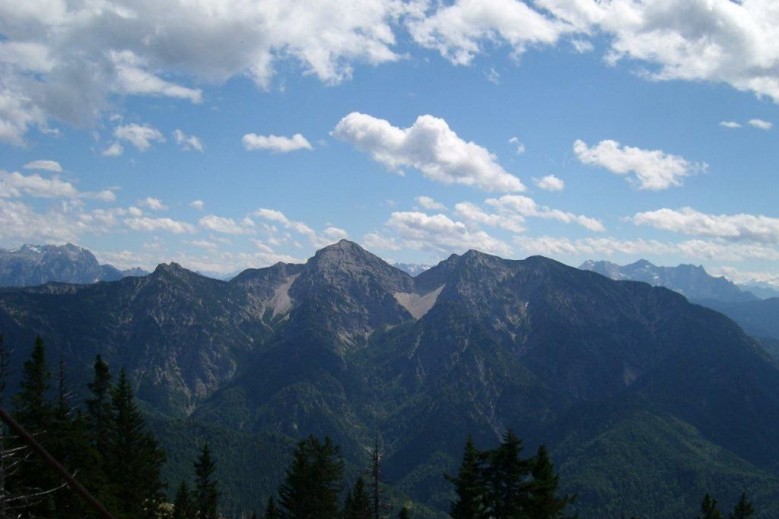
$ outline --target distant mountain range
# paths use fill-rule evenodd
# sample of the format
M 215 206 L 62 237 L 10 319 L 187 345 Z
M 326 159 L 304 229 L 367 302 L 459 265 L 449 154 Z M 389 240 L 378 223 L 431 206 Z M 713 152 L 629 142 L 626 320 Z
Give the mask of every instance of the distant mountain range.
M 445 517 L 453 489 L 441 475 L 456 471 L 468 433 L 481 448 L 492 447 L 509 427 L 523 438 L 528 454 L 543 442 L 551 449 L 565 491 L 579 494 L 576 510 L 583 519 L 626 516 L 665 518 L 694 516 L 704 492 L 713 493 L 725 506 L 747 490 L 764 517 L 779 517 L 779 366 L 758 343 L 726 316 L 691 302 L 671 290 L 630 281 L 617 281 L 541 257 L 510 261 L 475 251 L 453 256 L 414 277 L 345 240 L 321 250 L 303 265 L 283 264 L 245 271 L 228 282 L 202 277 L 175 264 L 161 265 L 147 277 L 130 277 L 111 283 L 0 289 L 0 330 L 18 365 L 25 360 L 37 333 L 44 338 L 52 359 L 65 359 L 72 388 L 87 382 L 95 354 L 100 352 L 114 370 L 125 365 L 134 380 L 137 395 L 169 453 L 168 477 L 174 484 L 189 471 L 200 440 L 209 438 L 219 465 L 225 511 L 260 510 L 281 479 L 294 441 L 308 434 L 329 435 L 342 449 L 350 475 L 367 467 L 369 450 L 378 434 L 384 444 L 383 476 L 397 497 L 415 502 L 413 517 Z
M 121 271 L 110 265 L 101 265 L 90 251 L 72 244 L 67 244 L 62 246 L 48 245 L 24 245 L 17 249 L 0 249 L 0 286 L 34 286 L 52 282 L 80 284 L 102 281 L 115 281 L 127 276 L 138 276 L 148 274 L 140 269 Z
M 681 265 L 674 267 L 657 267 L 644 259 L 629 265 L 621 266 L 605 261 L 587 261 L 580 266 L 581 269 L 593 271 L 615 280 L 643 281 L 654 286 L 662 286 L 683 294 L 691 301 L 710 307 L 725 314 L 734 320 L 748 333 L 763 340 L 772 339 L 771 344 L 764 344 L 771 351 L 779 354 L 779 346 L 773 345 L 773 341 L 779 341 L 779 295 L 767 286 L 756 287 L 762 296 L 774 295 L 763 300 L 744 287 L 740 287 L 723 277 L 711 277 L 701 266 Z

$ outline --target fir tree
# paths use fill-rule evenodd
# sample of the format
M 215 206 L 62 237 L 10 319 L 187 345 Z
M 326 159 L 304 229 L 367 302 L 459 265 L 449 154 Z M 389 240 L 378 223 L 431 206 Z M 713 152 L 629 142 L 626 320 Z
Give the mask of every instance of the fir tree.
M 346 499 L 344 510 L 344 519 L 371 519 L 373 516 L 373 511 L 371 499 L 366 489 L 365 480 L 359 476 L 353 488 L 349 492 Z
M 500 519 L 512 519 L 522 517 L 523 512 L 527 505 L 526 479 L 530 471 L 530 466 L 527 460 L 523 460 L 520 456 L 522 445 L 521 439 L 510 430 L 504 435 L 500 446 L 486 454 L 487 464 L 484 470 L 486 509 L 489 517 Z
M 527 509 L 527 515 L 535 519 L 558 519 L 563 517 L 563 512 L 569 504 L 573 502 L 574 498 L 570 496 L 558 497 L 559 476 L 555 474 L 554 469 L 545 446 L 540 446 L 536 455 L 531 461 L 531 480 L 528 487 Z
M 484 510 L 484 497 L 485 489 L 482 476 L 481 455 L 474 445 L 472 437 L 468 435 L 461 465 L 456 478 L 446 477 L 449 481 L 455 485 L 456 499 L 451 505 L 450 516 L 455 519 L 478 519 L 486 516 Z
M 196 510 L 193 502 L 193 498 L 186 480 L 183 480 L 179 486 L 174 499 L 174 507 L 172 517 L 171 519 L 192 519 L 196 517 Z
M 218 505 L 219 495 L 218 484 L 214 476 L 215 464 L 211 457 L 209 446 L 207 442 L 203 445 L 200 455 L 194 465 L 196 478 L 195 498 L 198 519 L 218 519 Z
M 111 390 L 113 420 L 109 458 L 110 478 L 115 494 L 120 515 L 128 519 L 139 519 L 149 517 L 158 509 L 164 498 L 161 477 L 161 469 L 165 459 L 165 454 L 158 446 L 155 438 L 147 431 L 145 421 L 135 403 L 132 390 L 125 371 L 121 369 L 117 385 Z
M 701 515 L 697 516 L 697 519 L 722 519 L 722 515 L 717 506 L 717 500 L 715 499 L 707 493 L 704 497 L 701 503 L 700 509 Z
M 338 498 L 341 487 L 341 480 L 343 469 L 343 462 L 340 456 L 340 449 L 332 443 L 328 436 L 323 442 L 313 436 L 309 436 L 306 440 L 300 441 L 297 445 L 292 462 L 287 471 L 286 478 L 279 491 L 281 511 L 281 516 L 287 519 L 309 519 L 334 518 L 339 515 Z
M 733 511 L 729 516 L 729 519 L 748 519 L 754 516 L 754 510 L 753 506 L 746 493 L 742 492 L 739 500 Z

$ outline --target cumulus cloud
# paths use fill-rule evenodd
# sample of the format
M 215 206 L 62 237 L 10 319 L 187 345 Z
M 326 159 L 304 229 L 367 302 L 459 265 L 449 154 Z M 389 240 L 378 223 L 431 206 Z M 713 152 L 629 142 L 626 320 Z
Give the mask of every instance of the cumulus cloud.
M 242 142 L 245 149 L 250 151 L 257 150 L 268 150 L 273 152 L 284 153 L 306 149 L 310 151 L 313 147 L 305 137 L 298 132 L 291 137 L 278 136 L 274 135 L 264 136 L 251 133 L 243 135 Z
M 164 231 L 178 234 L 195 233 L 195 227 L 188 223 L 166 218 L 134 217 L 123 220 L 125 224 L 132 229 L 140 231 Z
M 198 103 L 204 96 L 197 83 L 220 83 L 237 76 L 249 77 L 262 88 L 270 87 L 278 60 L 295 60 L 303 71 L 331 84 L 351 78 L 353 63 L 379 64 L 401 59 L 393 49 L 398 21 L 414 8 L 414 3 L 367 0 L 348 6 L 336 0 L 316 2 L 290 2 L 286 0 L 270 0 L 261 4 L 214 2 L 188 3 L 156 3 L 126 2 L 96 7 L 88 3 L 62 3 L 42 8 L 24 8 L 14 5 L 0 8 L 4 40 L 0 45 L 0 140 L 22 146 L 25 133 L 32 127 L 44 127 L 49 117 L 76 124 L 89 124 L 111 105 L 112 95 L 158 96 Z
M 117 127 L 114 132 L 114 136 L 118 139 L 123 140 L 130 143 L 141 151 L 145 151 L 151 147 L 153 142 L 163 143 L 167 140 L 160 131 L 152 127 L 147 125 L 130 124 Z
M 511 255 L 512 248 L 502 241 L 491 236 L 483 231 L 470 229 L 462 222 L 453 220 L 442 214 L 429 215 L 422 212 L 393 212 L 386 224 L 388 228 L 395 232 L 405 248 L 434 251 L 441 253 L 462 252 L 469 249 L 474 249 L 489 253 L 503 255 Z M 379 235 L 374 235 L 371 240 L 380 241 Z M 392 243 L 393 239 L 386 242 Z
M 325 237 L 321 237 L 310 227 L 306 224 L 302 222 L 289 219 L 283 212 L 277 210 L 266 208 L 261 208 L 253 213 L 253 215 L 267 221 L 279 224 L 284 228 L 301 235 L 308 239 L 309 243 L 316 247 L 322 247 L 331 243 L 331 239 Z
M 251 233 L 254 226 L 253 220 L 246 218 L 240 221 L 236 221 L 231 218 L 223 217 L 212 215 L 208 215 L 199 219 L 199 225 L 208 230 L 225 234 L 232 234 L 237 235 Z
M 76 198 L 79 194 L 77 189 L 69 182 L 63 181 L 56 177 L 50 178 L 45 178 L 37 174 L 26 176 L 18 172 L 7 172 L 0 170 L 0 198 L 19 197 L 25 195 L 38 198 Z
M 523 224 L 525 220 L 523 216 L 519 214 L 501 214 L 487 213 L 477 205 L 470 202 L 462 202 L 455 205 L 455 211 L 460 217 L 469 222 L 500 228 L 516 233 L 523 233 L 525 229 Z
M 644 150 L 639 148 L 624 146 L 613 140 L 603 140 L 593 147 L 589 147 L 582 140 L 576 140 L 573 149 L 578 159 L 584 164 L 602 167 L 615 174 L 622 175 L 633 173 L 639 189 L 650 190 L 661 190 L 682 184 L 682 178 L 706 169 L 707 165 L 703 163 L 691 163 L 682 157 L 665 153 L 659 150 Z
M 520 141 L 518 137 L 511 137 L 508 142 L 513 145 L 515 146 L 515 151 L 517 155 L 521 155 L 525 153 L 526 149 L 525 145 Z
M 774 126 L 771 122 L 759 119 L 752 119 L 748 121 L 749 125 L 755 128 L 766 131 L 771 129 Z
M 680 3 L 675 0 L 608 2 L 553 0 L 541 0 L 535 3 L 556 18 L 569 24 L 582 33 L 602 32 L 610 37 L 610 48 L 606 57 L 608 63 L 615 64 L 622 60 L 631 60 L 648 64 L 645 77 L 652 80 L 670 80 L 709 81 L 727 84 L 737 89 L 771 97 L 779 103 L 779 48 L 772 44 L 779 38 L 779 13 L 771 2 L 757 1 L 734 2 L 726 1 L 707 2 L 687 1 Z
M 57 173 L 61 173 L 63 170 L 61 166 L 57 161 L 49 160 L 35 160 L 24 165 L 24 169 L 43 170 Z
M 486 200 L 487 204 L 497 209 L 501 214 L 509 216 L 518 215 L 525 217 L 534 217 L 559 221 L 565 223 L 575 223 L 591 231 L 598 232 L 604 232 L 605 228 L 601 221 L 596 219 L 582 215 L 577 215 L 572 213 L 537 205 L 535 201 L 528 197 L 520 195 L 505 195 L 496 199 L 495 198 Z
M 551 191 L 562 191 L 565 186 L 564 181 L 554 175 L 548 175 L 538 179 L 534 179 L 535 184 L 542 190 Z
M 424 47 L 436 50 L 453 63 L 460 65 L 470 64 L 475 56 L 481 52 L 484 44 L 493 41 L 501 41 L 511 46 L 515 55 L 520 55 L 529 46 L 554 44 L 570 27 L 562 22 L 546 17 L 522 2 L 514 0 L 460 0 L 448 5 L 438 5 L 438 9 L 427 16 L 412 20 L 409 24 L 409 29 L 415 42 Z
M 102 156 L 109 157 L 117 157 L 122 155 L 124 151 L 123 146 L 118 142 L 114 142 L 101 152 Z
M 197 210 L 203 210 L 205 207 L 205 202 L 202 200 L 195 200 L 191 202 L 190 201 L 189 206 Z
M 430 115 L 420 115 L 411 127 L 404 129 L 392 126 L 388 121 L 364 114 L 353 112 L 342 119 L 335 128 L 333 135 L 366 153 L 393 172 L 405 167 L 414 167 L 429 179 L 446 184 L 460 184 L 479 188 L 488 191 L 512 192 L 526 189 L 519 179 L 505 171 L 497 162 L 496 157 L 478 144 L 461 139 L 444 120 Z
M 443 203 L 438 202 L 431 197 L 427 196 L 419 196 L 414 199 L 423 209 L 442 211 L 446 209 Z
M 735 129 L 740 128 L 743 126 L 739 123 L 734 121 L 720 121 L 719 126 L 731 129 Z
M 184 132 L 179 129 L 175 129 L 173 133 L 174 139 L 176 143 L 185 151 L 193 150 L 202 152 L 204 149 L 201 141 L 198 137 L 185 134 Z
M 689 207 L 678 210 L 665 208 L 657 210 L 637 213 L 631 218 L 632 222 L 638 225 L 647 225 L 655 228 L 683 234 L 719 238 L 731 241 L 748 241 L 762 243 L 779 244 L 779 219 L 760 215 L 741 214 L 729 215 L 714 215 L 703 213 Z
M 144 206 L 153 211 L 163 211 L 168 209 L 168 207 L 162 203 L 162 201 L 156 198 L 152 197 L 146 197 L 146 198 L 138 202 L 139 205 Z

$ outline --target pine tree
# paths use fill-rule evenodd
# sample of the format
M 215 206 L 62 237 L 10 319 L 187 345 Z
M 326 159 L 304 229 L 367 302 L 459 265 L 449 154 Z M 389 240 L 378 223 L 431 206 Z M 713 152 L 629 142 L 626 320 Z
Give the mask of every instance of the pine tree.
M 174 507 L 171 519 L 192 519 L 196 517 L 196 511 L 193 502 L 193 498 L 186 480 L 182 480 L 179 486 L 174 499 Z
M 746 493 L 742 492 L 739 500 L 733 511 L 729 516 L 729 519 L 748 519 L 754 516 L 754 510 L 753 506 Z
M 365 480 L 359 476 L 353 488 L 349 492 L 347 496 L 344 508 L 344 519 L 371 519 L 373 516 L 373 509 L 371 499 L 366 489 Z
M 55 408 L 49 398 L 51 375 L 46 359 L 45 347 L 42 339 L 37 337 L 30 357 L 24 364 L 19 390 L 13 399 L 16 419 L 27 431 L 35 436 L 38 442 L 47 447 L 54 434 L 55 422 Z M 30 499 L 27 513 L 33 516 L 47 516 L 53 513 L 54 503 L 53 492 L 61 484 L 58 478 L 37 455 L 32 454 L 18 465 L 18 471 L 13 482 L 9 482 L 10 491 L 18 495 L 38 496 Z
M 697 516 L 697 519 L 722 519 L 721 513 L 717 507 L 717 500 L 715 499 L 707 493 L 704 497 L 701 503 L 700 509 L 701 515 Z
M 484 471 L 486 506 L 488 516 L 497 519 L 512 519 L 522 517 L 523 512 L 527 505 L 526 479 L 530 471 L 530 466 L 527 460 L 523 460 L 520 456 L 522 445 L 521 439 L 510 430 L 504 435 L 500 446 L 486 454 L 487 464 Z
M 117 383 L 111 392 L 113 419 L 109 451 L 109 464 L 111 484 L 115 494 L 120 515 L 128 519 L 139 519 L 148 517 L 158 510 L 164 498 L 161 470 L 166 455 L 158 446 L 155 438 L 147 431 L 145 421 L 136 405 L 126 372 L 122 369 Z
M 307 519 L 334 518 L 339 515 L 338 496 L 341 489 L 341 480 L 343 469 L 343 462 L 340 456 L 340 450 L 327 436 L 323 442 L 313 436 L 309 436 L 306 440 L 300 441 L 297 445 L 292 462 L 287 471 L 286 478 L 279 491 L 281 511 L 281 516 L 287 519 Z
M 209 446 L 207 442 L 203 446 L 200 454 L 195 464 L 196 485 L 195 492 L 195 499 L 198 519 L 218 519 L 218 505 L 219 495 L 218 484 L 214 476 L 215 464 L 211 457 Z
M 411 515 L 410 514 L 410 510 L 405 506 L 403 506 L 399 513 L 398 518 L 399 519 L 410 519 Z
M 570 496 L 558 497 L 559 476 L 555 474 L 554 469 L 545 446 L 540 446 L 535 457 L 531 461 L 531 474 L 532 478 L 528 486 L 527 511 L 528 516 L 537 519 L 558 519 L 563 517 L 562 513 L 571 502 L 575 499 Z
M 95 359 L 93 367 L 94 373 L 92 382 L 87 384 L 92 397 L 86 400 L 87 413 L 89 418 L 90 435 L 94 445 L 99 452 L 106 452 L 112 425 L 111 376 L 109 367 L 98 353 Z
M 461 465 L 456 478 L 446 477 L 454 485 L 457 498 L 450 506 L 450 516 L 455 519 L 479 519 L 486 516 L 484 509 L 485 488 L 482 476 L 481 455 L 474 445 L 472 437 L 468 435 Z

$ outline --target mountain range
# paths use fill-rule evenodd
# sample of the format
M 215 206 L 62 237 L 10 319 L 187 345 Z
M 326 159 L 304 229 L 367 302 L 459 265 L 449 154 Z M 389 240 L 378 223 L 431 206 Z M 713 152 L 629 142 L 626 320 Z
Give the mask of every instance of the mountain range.
M 0 286 L 33 286 L 53 282 L 71 283 L 78 284 L 117 280 L 127 276 L 138 276 L 147 274 L 139 268 L 121 271 L 110 265 L 101 265 L 91 252 L 81 247 L 69 243 L 63 246 L 49 245 L 24 245 L 17 249 L 0 249 Z
M 86 384 L 97 352 L 115 369 L 124 366 L 132 376 L 136 393 L 169 453 L 168 476 L 173 482 L 190 468 L 198 441 L 209 437 L 219 464 L 226 514 L 261 508 L 278 485 L 294 441 L 309 434 L 332 437 L 341 447 L 351 475 L 366 467 L 370 448 L 379 436 L 384 447 L 383 476 L 396 498 L 415 503 L 414 517 L 443 517 L 453 493 L 442 474 L 455 472 L 468 433 L 479 447 L 492 448 L 509 428 L 523 438 L 528 454 L 543 442 L 551 449 L 565 491 L 578 494 L 576 510 L 582 518 L 631 516 L 667 518 L 693 515 L 706 491 L 728 504 L 747 490 L 764 518 L 779 514 L 779 366 L 763 347 L 727 317 L 668 289 L 634 281 L 616 281 L 542 257 L 508 260 L 475 251 L 454 255 L 413 278 L 346 239 L 319 251 L 303 265 L 280 263 L 268 268 L 246 270 L 228 282 L 206 278 L 174 264 L 161 265 L 150 275 L 84 285 L 52 284 L 28 288 L 0 288 L 0 330 L 20 365 L 38 334 L 44 338 L 52 359 L 65 359 L 70 380 Z

